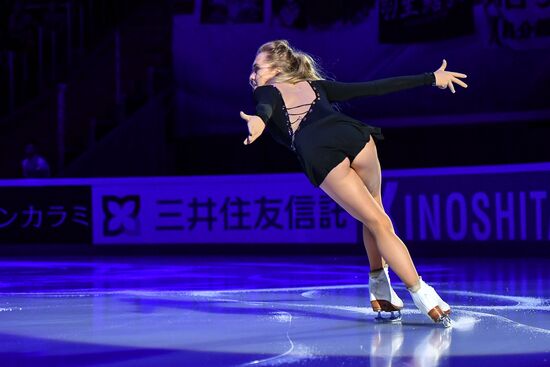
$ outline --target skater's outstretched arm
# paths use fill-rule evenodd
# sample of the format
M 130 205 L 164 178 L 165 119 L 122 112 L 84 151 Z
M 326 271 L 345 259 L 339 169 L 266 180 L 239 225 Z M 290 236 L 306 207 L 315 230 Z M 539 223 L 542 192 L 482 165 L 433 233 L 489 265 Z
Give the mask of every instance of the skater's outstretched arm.
M 458 84 L 465 88 L 468 86 L 457 78 L 466 78 L 465 74 L 454 72 L 445 71 L 446 65 L 446 60 L 443 60 L 441 67 L 434 72 L 428 72 L 420 74 L 394 77 L 364 82 L 349 83 L 325 80 L 318 81 L 326 91 L 329 101 L 343 101 L 358 97 L 373 96 L 377 96 L 411 88 L 428 85 L 436 86 L 442 89 L 449 88 L 453 93 L 455 92 L 453 82 Z

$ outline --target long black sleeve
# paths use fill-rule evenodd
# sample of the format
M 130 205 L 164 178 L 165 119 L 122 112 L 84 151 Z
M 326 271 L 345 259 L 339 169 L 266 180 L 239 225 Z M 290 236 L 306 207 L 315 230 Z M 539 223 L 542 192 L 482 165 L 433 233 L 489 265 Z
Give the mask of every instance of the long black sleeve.
M 266 124 L 273 114 L 274 107 L 277 101 L 277 95 L 272 92 L 274 92 L 274 88 L 270 86 L 259 86 L 254 91 L 254 98 L 256 102 L 256 115 L 260 117 Z
M 329 102 L 342 101 L 357 97 L 368 96 L 378 96 L 401 90 L 427 85 L 434 85 L 435 81 L 435 75 L 431 72 L 427 72 L 422 74 L 394 77 L 364 82 L 349 83 L 325 80 L 316 81 L 325 89 Z

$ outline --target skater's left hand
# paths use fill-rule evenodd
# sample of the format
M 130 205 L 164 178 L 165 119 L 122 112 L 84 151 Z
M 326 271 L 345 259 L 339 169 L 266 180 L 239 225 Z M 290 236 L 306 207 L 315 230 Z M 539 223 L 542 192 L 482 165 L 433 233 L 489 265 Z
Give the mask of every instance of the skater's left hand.
M 435 77 L 436 81 L 435 83 L 437 87 L 441 89 L 446 89 L 448 86 L 452 93 L 455 93 L 453 82 L 465 88 L 469 87 L 467 84 L 457 78 L 466 78 L 468 75 L 456 72 L 445 71 L 447 64 L 446 60 L 444 58 L 441 67 L 434 72 Z

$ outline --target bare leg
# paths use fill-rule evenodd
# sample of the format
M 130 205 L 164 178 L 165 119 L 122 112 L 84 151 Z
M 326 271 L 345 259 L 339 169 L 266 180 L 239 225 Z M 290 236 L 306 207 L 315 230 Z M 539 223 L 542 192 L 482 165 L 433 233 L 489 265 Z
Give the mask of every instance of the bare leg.
M 375 241 L 379 252 L 393 270 L 408 287 L 412 287 L 418 283 L 418 275 L 407 248 L 395 233 L 390 219 L 369 191 L 356 171 L 350 167 L 350 160 L 346 158 L 330 172 L 320 186 L 322 190 L 343 208 L 352 216 L 363 223 L 367 227 Z
M 360 177 L 371 194 L 382 209 L 384 210 L 381 197 L 381 167 L 378 159 L 376 145 L 372 137 L 362 150 L 355 158 L 351 164 L 351 166 L 357 173 Z M 371 271 L 383 268 L 386 263 L 379 252 L 374 238 L 367 227 L 363 224 L 363 240 L 369 260 Z
M 368 228 L 363 224 L 363 241 L 367 254 L 370 266 L 371 271 L 380 269 L 384 267 L 385 263 L 384 259 L 383 259 L 378 250 L 375 239 Z
M 378 204 L 381 210 L 385 212 L 381 200 L 381 173 L 380 164 L 378 160 L 375 142 L 372 138 L 351 163 L 351 168 L 355 171 Z M 425 284 L 423 287 L 420 281 L 412 285 L 408 284 L 401 274 L 400 269 L 392 269 L 400 276 L 410 290 L 414 292 L 419 291 L 422 286 L 424 291 L 420 293 L 411 293 L 414 302 L 420 310 L 436 322 L 442 322 L 447 327 L 451 325 L 449 317 L 451 310 L 449 305 L 442 300 L 432 287 Z M 375 233 L 370 233 L 370 228 L 364 224 L 363 230 L 365 245 L 369 251 L 373 240 L 379 248 L 381 253 L 385 253 L 382 248 L 385 244 L 377 242 L 377 237 Z M 371 262 L 370 258 L 375 256 L 375 251 L 369 253 L 369 260 L 371 264 L 377 260 L 375 257 Z M 389 265 L 393 268 L 392 259 L 387 258 Z M 408 252 L 403 244 L 406 255 L 403 257 L 407 257 Z M 412 269 L 416 272 L 413 265 L 411 260 Z M 382 264 L 385 260 L 381 259 Z M 393 226 L 391 230 L 393 233 Z M 373 311 L 375 309 L 373 304 Z

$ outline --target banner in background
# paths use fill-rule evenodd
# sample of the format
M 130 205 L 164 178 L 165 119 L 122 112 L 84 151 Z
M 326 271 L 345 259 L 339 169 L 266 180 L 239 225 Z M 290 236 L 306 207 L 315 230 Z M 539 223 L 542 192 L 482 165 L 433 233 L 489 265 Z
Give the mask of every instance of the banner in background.
M 425 1 L 415 0 L 381 0 L 379 6 L 379 39 L 381 43 L 403 43 L 425 41 L 433 41 L 474 34 L 473 0 L 429 0 Z
M 302 173 L 281 174 L 130 178 L 13 180 L 0 180 L 0 243 L 93 243 L 97 245 L 122 244 L 176 244 L 197 243 L 256 244 L 275 243 L 358 244 L 362 242 L 362 224 L 345 212 L 319 189 L 313 187 Z M 392 220 L 396 232 L 404 242 L 455 244 L 511 243 L 515 246 L 522 242 L 548 243 L 550 239 L 550 162 L 512 165 L 395 170 L 382 170 L 382 195 L 384 208 Z
M 439 241 L 445 244 L 452 242 L 466 242 L 535 241 L 550 242 L 550 163 L 539 164 L 422 169 L 388 171 L 384 176 L 383 204 L 386 210 L 393 220 L 396 231 L 404 241 Z
M 489 45 L 500 46 L 506 46 L 512 49 L 518 50 L 527 49 L 544 49 L 550 46 L 550 0 L 484 0 L 484 9 L 490 28 L 490 37 L 488 41 Z
M 354 25 L 366 21 L 371 10 L 375 8 L 375 0 L 348 0 L 340 2 L 335 7 L 333 2 L 328 1 L 286 0 L 272 0 L 271 25 L 302 30 L 311 29 L 325 31 L 332 29 L 339 30 L 342 26 L 349 25 Z
M 7 243 L 11 244 L 24 243 L 80 243 L 87 244 L 91 242 L 91 191 L 89 186 L 61 186 L 25 186 L 21 187 L 5 186 L 0 186 L 0 243 Z M 38 184 L 48 180 L 33 180 Z
M 231 23 L 235 24 L 244 23 L 263 23 L 264 8 L 264 0 L 203 0 L 201 3 L 201 23 L 206 24 L 226 24 Z
M 104 185 L 98 184 L 93 187 L 94 227 L 94 244 L 158 243 L 357 243 L 357 222 L 321 191 L 312 187 L 305 177 L 299 174 L 283 175 L 272 175 L 206 176 L 159 180 L 137 179 L 117 180 L 111 184 Z

